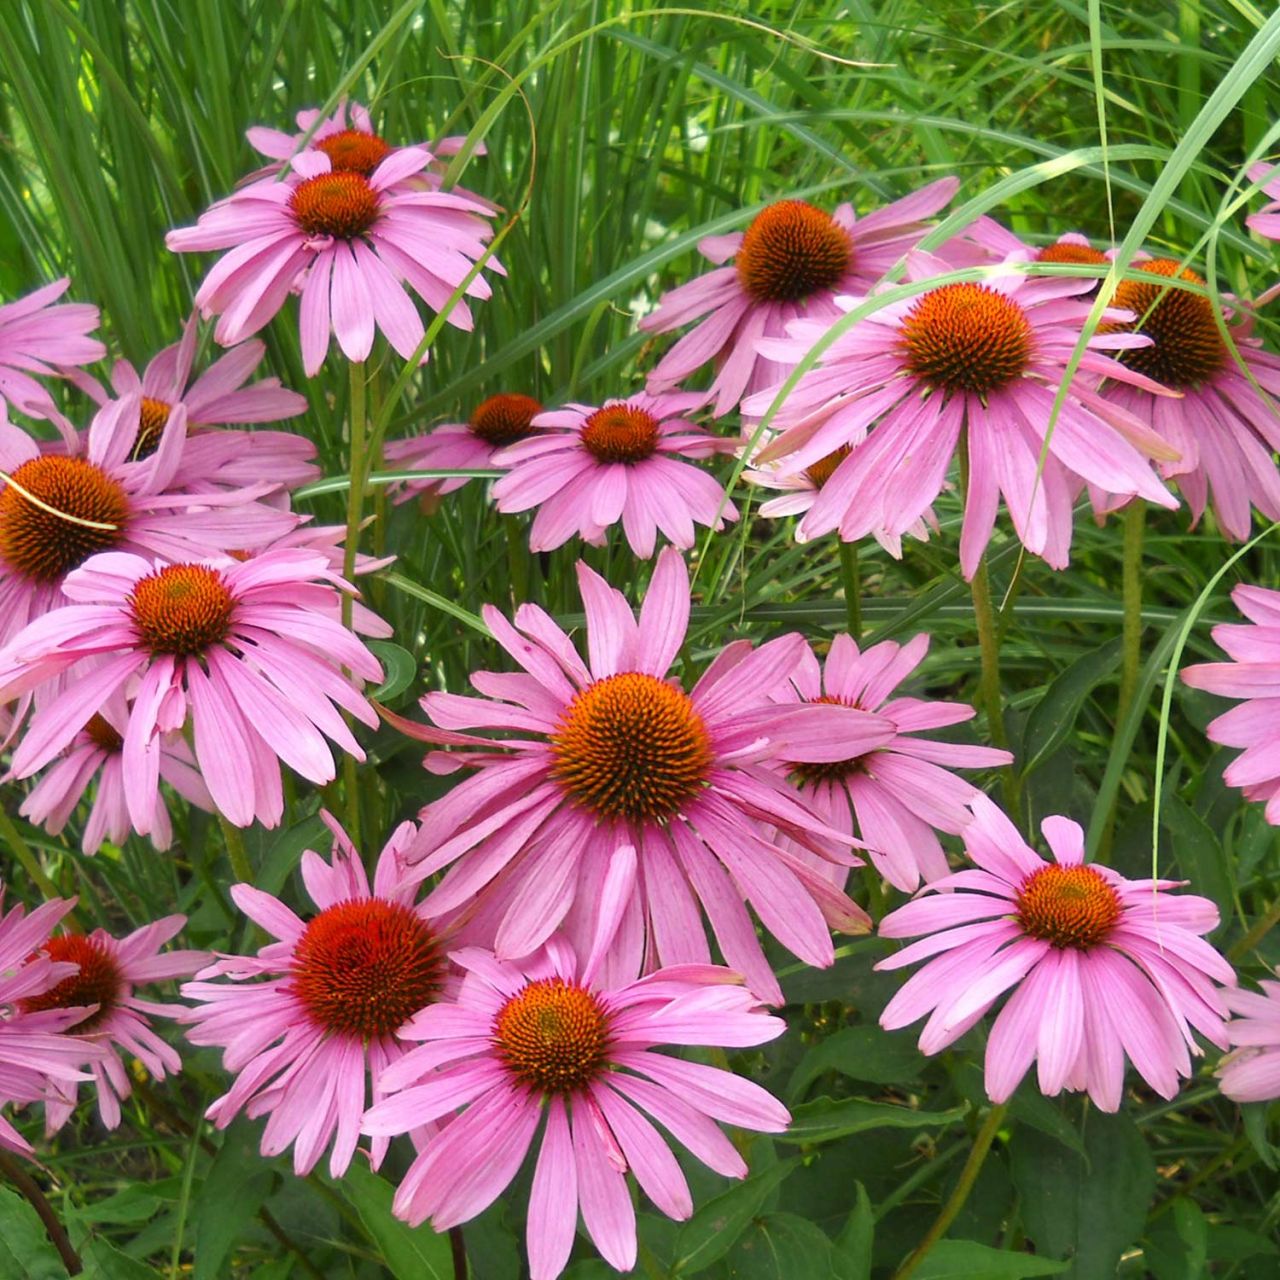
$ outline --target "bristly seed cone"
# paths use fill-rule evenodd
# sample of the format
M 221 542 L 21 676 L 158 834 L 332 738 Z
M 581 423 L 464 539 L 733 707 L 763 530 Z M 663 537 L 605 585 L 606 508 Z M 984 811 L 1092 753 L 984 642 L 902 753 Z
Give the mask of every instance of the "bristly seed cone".
M 138 580 L 129 596 L 132 619 L 144 643 L 157 655 L 194 656 L 223 641 L 229 633 L 235 613 L 235 601 L 218 569 L 198 564 L 179 564 L 167 566 Z
M 498 393 L 484 400 L 473 412 L 467 424 L 470 432 L 494 448 L 504 447 L 534 434 L 532 419 L 543 410 L 540 402 L 527 395 L 516 393 Z
M 45 993 L 18 1001 L 21 1012 L 26 1013 L 93 1005 L 99 1006 L 95 1012 L 69 1029 L 71 1034 L 86 1033 L 96 1028 L 119 1003 L 123 981 L 116 960 L 101 942 L 80 934 L 65 934 L 51 938 L 42 949 L 53 961 L 75 963 L 80 966 L 79 972 L 66 977 Z
M 1032 873 L 1020 888 L 1017 897 L 1017 918 L 1025 932 L 1032 937 L 1049 941 L 1056 947 L 1086 950 L 1104 941 L 1121 917 L 1122 909 L 1117 892 L 1096 868 L 1086 865 L 1067 866 L 1050 864 Z
M 333 172 L 349 171 L 368 178 L 392 149 L 379 135 L 349 128 L 314 141 L 309 145 L 328 156 Z
M 747 230 L 734 260 L 741 287 L 758 302 L 798 302 L 821 290 L 833 288 L 851 268 L 854 255 L 848 234 L 827 213 L 801 200 L 784 200 L 770 205 L 758 213 Z
M 290 206 L 300 226 L 310 236 L 352 239 L 366 232 L 379 217 L 380 205 L 378 195 L 361 174 L 349 171 L 322 173 L 299 183 L 290 197 Z
M 608 1017 L 595 996 L 584 988 L 557 977 L 532 982 L 508 1000 L 495 1019 L 494 1033 L 500 1057 L 518 1081 L 544 1094 L 565 1095 L 585 1088 L 606 1069 L 608 1050 Z
M 653 415 L 642 409 L 624 403 L 605 405 L 588 416 L 581 430 L 582 445 L 598 460 L 605 463 L 635 463 L 650 457 L 655 450 L 659 437 L 659 422 Z

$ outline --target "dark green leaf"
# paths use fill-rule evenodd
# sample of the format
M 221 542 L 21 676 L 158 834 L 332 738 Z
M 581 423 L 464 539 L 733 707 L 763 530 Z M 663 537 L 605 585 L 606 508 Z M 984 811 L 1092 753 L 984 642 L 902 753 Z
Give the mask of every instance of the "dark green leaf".
M 835 1071 L 852 1079 L 879 1084 L 898 1083 L 916 1078 L 924 1060 L 912 1041 L 907 1037 L 889 1034 L 873 1024 L 843 1028 L 822 1040 L 805 1054 L 796 1068 L 787 1089 L 787 1098 L 793 1101 L 800 1099 L 815 1080 L 827 1071 Z
M 769 1195 L 799 1165 L 799 1157 L 793 1157 L 753 1175 L 702 1206 L 681 1229 L 678 1237 L 673 1271 L 682 1276 L 695 1274 L 714 1263 L 725 1254 L 759 1211 Z
M 1025 1278 L 1060 1274 L 1066 1271 L 1066 1263 L 1022 1253 L 997 1250 L 972 1241 L 956 1240 L 942 1240 L 933 1247 L 913 1274 L 915 1280 L 1021 1280 Z
M 814 1144 L 827 1142 L 868 1130 L 887 1127 L 921 1129 L 937 1128 L 956 1122 L 969 1111 L 968 1105 L 964 1104 L 939 1112 L 920 1111 L 905 1107 L 858 1098 L 835 1100 L 823 1097 L 792 1109 L 792 1126 L 778 1140 L 798 1144 Z
M 865 1188 L 860 1181 L 854 1184 L 855 1203 L 832 1251 L 832 1270 L 836 1280 L 870 1280 L 875 1221 L 872 1207 Z
M 822 1230 L 804 1218 L 788 1213 L 772 1213 L 753 1220 L 736 1241 L 726 1259 L 727 1274 L 734 1280 L 820 1280 L 829 1280 L 834 1274 L 832 1267 L 833 1244 Z
M 380 702 L 389 703 L 410 687 L 418 674 L 418 661 L 412 654 L 401 646 L 388 641 L 374 639 L 365 642 L 384 666 L 384 682 L 370 693 L 369 697 Z
M 1121 654 L 1121 640 L 1117 638 L 1078 659 L 1052 681 L 1028 716 L 1025 730 L 1023 776 L 1029 775 L 1056 751 L 1071 732 L 1081 709 L 1092 690 L 1115 670 L 1119 663 Z
M 5 1186 L 0 1186 L 0 1277 L 12 1277 L 17 1280 L 66 1280 L 67 1273 L 56 1250 L 48 1238 L 38 1216 L 25 1199 Z
M 426 1226 L 411 1228 L 392 1215 L 393 1185 L 356 1160 L 336 1186 L 356 1210 L 371 1240 L 381 1252 L 387 1268 L 397 1280 L 455 1280 L 450 1244 L 447 1235 L 436 1233 Z
M 193 1280 L 218 1280 L 230 1270 L 223 1266 L 233 1247 L 242 1236 L 270 1192 L 273 1180 L 270 1168 L 257 1157 L 257 1138 L 255 1127 L 238 1121 L 228 1129 L 222 1145 L 211 1164 L 196 1198 L 195 1257 Z

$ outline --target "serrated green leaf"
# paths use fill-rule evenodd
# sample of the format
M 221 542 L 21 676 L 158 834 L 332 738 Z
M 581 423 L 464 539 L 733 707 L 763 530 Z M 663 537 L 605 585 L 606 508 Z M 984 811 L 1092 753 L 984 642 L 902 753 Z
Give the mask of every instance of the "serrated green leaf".
M 844 1099 L 837 1101 L 824 1097 L 792 1108 L 792 1125 L 778 1140 L 790 1143 L 809 1145 L 832 1141 L 864 1131 L 887 1127 L 924 1129 L 944 1127 L 961 1119 L 970 1110 L 967 1103 L 939 1112 L 920 1111 L 905 1107 L 858 1098 Z
M 397 1280 L 454 1280 L 451 1246 L 447 1235 L 436 1233 L 426 1226 L 412 1228 L 392 1215 L 393 1186 L 360 1162 L 355 1160 L 341 1180 L 334 1184 L 357 1212 L 371 1241 L 382 1254 L 386 1267 Z
M 760 1209 L 769 1195 L 799 1165 L 799 1157 L 791 1157 L 757 1173 L 703 1205 L 681 1228 L 677 1242 L 673 1273 L 683 1276 L 696 1274 L 723 1257 Z

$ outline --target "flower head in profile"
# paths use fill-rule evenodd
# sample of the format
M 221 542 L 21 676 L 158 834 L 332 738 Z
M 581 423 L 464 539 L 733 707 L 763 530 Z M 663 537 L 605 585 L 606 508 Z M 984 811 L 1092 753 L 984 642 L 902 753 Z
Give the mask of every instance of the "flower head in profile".
M 1107 267 L 1115 255 L 1115 250 L 1100 250 L 1085 236 L 1077 232 L 1068 232 L 1060 235 L 1053 242 L 1037 244 L 1024 241 L 996 220 L 984 215 L 977 219 L 964 230 L 963 239 L 974 243 L 986 251 L 991 260 L 998 262 L 1006 259 L 1012 254 L 1024 255 L 1032 261 L 1042 263 L 1075 266 Z M 1090 288 L 1097 286 L 1094 280 Z
M 210 1106 L 206 1116 L 222 1128 L 243 1111 L 250 1117 L 268 1116 L 261 1142 L 262 1155 L 275 1156 L 292 1144 L 294 1172 L 305 1176 L 329 1148 L 329 1173 L 340 1177 L 355 1154 L 372 1079 L 372 1100 L 384 1097 L 379 1079 L 406 1051 L 395 1034 L 441 995 L 446 965 L 439 940 L 403 879 L 403 852 L 414 836 L 413 823 L 400 824 L 379 857 L 371 886 L 357 850 L 335 819 L 321 811 L 335 841 L 329 863 L 311 850 L 302 854 L 302 878 L 316 911 L 305 920 L 279 899 L 242 882 L 230 888 L 239 909 L 274 939 L 253 956 L 223 955 L 181 990 L 194 1005 L 179 1015 L 193 1044 L 221 1046 L 224 1068 L 237 1076 L 230 1090 Z M 381 1137 L 372 1143 L 372 1166 L 378 1167 L 389 1141 Z
M 879 928 L 883 937 L 921 939 L 876 966 L 891 969 L 925 961 L 882 1012 L 880 1025 L 894 1030 L 929 1015 L 918 1042 L 922 1052 L 933 1055 L 957 1040 L 1011 990 L 991 1028 L 985 1058 L 985 1088 L 993 1102 L 1007 1101 L 1034 1061 L 1042 1093 L 1084 1089 L 1103 1111 L 1117 1111 L 1122 1097 L 1126 1055 L 1146 1083 L 1162 1097 L 1172 1098 L 1191 1071 L 1191 1054 L 1201 1053 L 1192 1029 L 1220 1047 L 1226 1047 L 1224 995 L 1214 984 L 1234 985 L 1233 969 L 1201 936 L 1218 925 L 1218 910 L 1208 898 L 1170 893 L 1176 882 L 1126 879 L 1111 868 L 1084 862 L 1082 828 L 1064 817 L 1048 817 L 1041 826 L 1055 861 L 1046 861 L 1028 847 L 1006 816 L 984 795 L 972 800 L 973 820 L 962 834 L 975 866 L 932 882 L 919 897 L 885 917 Z
M 106 840 L 119 846 L 133 830 L 124 788 L 123 740 L 129 717 L 129 708 L 123 693 L 117 693 L 102 706 L 73 738 L 63 754 L 51 763 L 23 800 L 18 812 L 53 835 L 60 834 L 83 798 L 94 790 L 82 831 L 80 845 L 86 855 L 94 855 Z M 214 806 L 197 768 L 190 748 L 178 732 L 162 736 L 157 780 L 168 785 L 190 804 L 209 812 Z M 163 789 L 158 785 L 147 827 L 152 846 L 161 851 L 169 849 L 173 836 L 172 825 Z
M 208 273 L 194 300 L 205 316 L 218 315 L 215 338 L 231 346 L 254 334 L 272 319 L 292 291 L 300 290 L 300 334 L 304 368 L 313 377 L 324 363 L 332 331 L 346 359 L 360 363 L 368 359 L 377 329 L 404 360 L 413 356 L 426 330 L 405 285 L 433 310 L 442 311 L 455 288 L 468 276 L 491 234 L 488 205 L 464 193 L 425 190 L 410 181 L 430 164 L 432 154 L 416 147 L 390 152 L 367 177 L 355 169 L 335 169 L 326 153 L 308 150 L 293 158 L 286 178 L 263 177 L 212 205 L 192 227 L 169 231 L 165 241 L 173 252 L 228 251 Z M 449 323 L 469 331 L 473 319 L 462 300 L 448 310 Z M 490 287 L 479 274 L 465 287 L 467 297 L 489 298 Z
M 544 409 L 538 400 L 522 393 L 498 393 L 483 400 L 464 423 L 445 423 L 422 435 L 391 442 L 384 447 L 384 456 L 390 466 L 407 469 L 434 470 L 484 470 L 501 468 L 495 456 L 509 446 L 539 433 L 532 422 Z M 417 496 L 429 503 L 466 485 L 467 477 L 445 477 L 405 481 L 394 500 L 399 503 Z
M 186 916 L 172 915 L 148 924 L 119 939 L 98 928 L 90 934 L 64 933 L 50 938 L 41 950 L 53 961 L 77 967 L 49 990 L 22 999 L 18 1007 L 24 1015 L 70 1009 L 93 1009 L 60 1034 L 102 1050 L 104 1055 L 90 1062 L 100 1118 L 108 1129 L 116 1128 L 121 1120 L 120 1102 L 131 1095 L 132 1087 L 124 1055 L 139 1061 L 151 1077 L 159 1081 L 181 1069 L 181 1057 L 152 1029 L 152 1017 L 173 1017 L 180 1008 L 137 997 L 135 986 L 190 975 L 210 959 L 203 951 L 160 951 L 186 924 Z M 50 1135 L 66 1124 L 76 1105 L 78 1086 L 75 1081 L 55 1081 L 53 1095 L 45 1099 L 46 1132 Z
M 0 306 L 0 425 L 7 423 L 10 406 L 29 417 L 53 420 L 66 438 L 73 430 L 54 404 L 49 392 L 36 378 L 61 376 L 65 370 L 97 361 L 106 356 L 106 347 L 88 335 L 99 325 L 99 308 L 86 304 L 56 302 L 68 288 L 71 281 L 64 277 L 36 290 L 26 296 Z
M 729 413 L 747 396 L 780 382 L 794 365 L 757 350 L 758 339 L 784 337 L 788 323 L 800 317 L 830 321 L 840 316 L 834 299 L 841 294 L 863 295 L 922 238 L 930 219 L 952 199 L 959 180 L 946 177 L 859 219 L 847 202 L 830 214 L 800 199 L 786 199 L 764 206 L 745 231 L 704 238 L 697 249 L 717 268 L 662 295 L 658 308 L 639 322 L 641 330 L 664 334 L 697 322 L 666 354 L 648 378 L 650 392 L 670 391 L 711 362 L 717 371 L 706 397 L 714 400 L 716 417 Z
M 636 1218 L 625 1174 L 630 1171 L 652 1204 L 672 1219 L 688 1219 L 693 1202 L 686 1179 L 655 1121 L 701 1161 L 723 1175 L 745 1178 L 748 1167 L 714 1122 L 777 1133 L 790 1123 L 786 1109 L 759 1086 L 724 1070 L 656 1051 L 665 1044 L 748 1048 L 782 1035 L 786 1024 L 764 1011 L 734 972 L 706 964 L 692 964 L 606 981 L 600 968 L 635 892 L 635 854 L 627 848 L 614 855 L 602 883 L 598 929 L 585 956 L 559 937 L 519 962 L 502 962 L 480 948 L 461 949 L 450 957 L 467 972 L 455 1000 L 430 1006 L 401 1029 L 401 1038 L 421 1043 L 382 1075 L 382 1088 L 399 1091 L 367 1113 L 364 1131 L 386 1137 L 422 1127 L 461 1112 L 423 1145 L 395 1195 L 394 1212 L 414 1225 L 429 1219 L 438 1232 L 472 1219 L 496 1199 L 521 1169 L 545 1116 L 534 1172 L 526 1231 L 531 1280 L 555 1280 L 570 1259 L 580 1210 L 586 1231 L 609 1265 L 628 1272 L 636 1262 Z
M 1244 750 L 1222 772 L 1227 785 L 1241 788 L 1247 800 L 1264 802 L 1267 822 L 1280 826 L 1280 673 L 1280 591 L 1240 583 L 1233 589 L 1232 600 L 1249 621 L 1243 624 L 1221 624 L 1212 629 L 1213 640 L 1227 653 L 1231 661 L 1193 665 L 1182 671 L 1182 678 L 1188 686 L 1243 702 L 1210 722 L 1207 732 L 1211 742 Z
M 74 1089 L 78 1083 L 92 1078 L 81 1068 L 104 1057 L 102 1048 L 72 1036 L 58 1034 L 85 1018 L 90 1011 L 85 1006 L 23 1012 L 23 1002 L 38 998 L 78 972 L 76 963 L 51 959 L 46 951 L 52 929 L 75 905 L 74 900 L 53 899 L 29 912 L 20 904 L 3 911 L 4 888 L 0 886 L 0 1101 L 23 1104 L 56 1099 L 60 1090 Z M 0 1115 L 0 1147 L 30 1157 L 34 1150 L 6 1118 Z
M 1222 1092 L 1238 1103 L 1266 1101 L 1280 1097 L 1280 982 L 1273 979 L 1263 979 L 1260 993 L 1239 988 L 1224 993 L 1224 1000 L 1235 1016 L 1226 1025 L 1226 1035 L 1233 1049 L 1221 1061 L 1216 1070 Z
M 789 765 L 808 802 L 829 826 L 858 833 L 872 863 L 891 885 L 907 892 L 949 873 L 948 863 L 936 833 L 960 834 L 972 817 L 966 806 L 979 792 L 950 769 L 954 768 L 992 768 L 1011 763 L 1011 753 L 993 748 L 940 741 L 918 735 L 972 719 L 975 710 L 966 704 L 892 695 L 915 670 L 928 652 L 929 636 L 920 634 L 904 645 L 888 640 L 861 652 L 850 635 L 836 635 L 824 665 L 807 646 L 793 676 L 774 694 L 779 702 L 842 705 L 873 712 L 894 725 L 894 737 L 872 751 L 842 760 Z M 847 869 L 809 857 L 818 869 L 826 869 L 843 885 Z
M 1159 392 L 1159 386 L 1106 353 L 1149 344 L 1143 336 L 1114 333 L 1092 338 L 1054 421 L 1054 406 L 1090 306 L 1088 279 L 1036 277 L 1023 274 L 1016 259 L 981 282 L 948 283 L 880 308 L 839 336 L 798 383 L 773 421 L 782 433 L 761 452 L 759 461 L 781 460 L 780 474 L 798 474 L 843 448 L 849 448 L 800 524 L 806 538 L 836 530 L 848 542 L 877 531 L 898 537 L 918 523 L 942 490 L 957 451 L 969 459 L 959 562 L 966 577 L 971 577 L 991 536 L 1002 496 L 1023 546 L 1058 569 L 1067 565 L 1078 478 L 1170 507 L 1178 504 L 1154 475 L 1147 455 L 1172 457 L 1176 451 L 1150 429 L 1090 390 L 1100 376 L 1135 382 Z M 788 340 L 763 342 L 761 349 L 795 365 L 831 326 L 806 320 L 792 323 Z M 910 261 L 909 278 L 923 281 L 947 269 L 945 262 L 917 252 Z M 766 391 L 743 406 L 751 413 L 766 413 L 775 396 Z M 1110 319 L 1129 320 L 1132 313 L 1108 311 Z M 850 311 L 859 301 L 843 298 L 839 305 Z
M 304 436 L 290 432 L 213 429 L 286 420 L 306 412 L 306 398 L 282 386 L 278 378 L 269 377 L 245 386 L 265 355 L 265 345 L 256 339 L 233 348 L 192 381 L 197 339 L 195 315 L 187 323 L 180 341 L 162 350 L 147 365 L 141 377 L 129 361 L 120 360 L 111 368 L 111 394 L 87 374 L 74 377 L 76 384 L 102 406 L 104 425 L 124 436 L 132 435 L 131 460 L 145 459 L 156 452 L 174 410 L 180 406 L 185 416 L 186 434 L 171 483 L 176 489 L 245 488 L 268 477 L 287 490 L 318 478 L 314 444 Z
M 578 576 L 586 617 L 587 663 L 550 615 L 532 604 L 518 608 L 514 627 L 492 606 L 483 615 L 498 643 L 521 669 L 516 674 L 481 671 L 471 676 L 480 698 L 435 691 L 421 701 L 433 727 L 395 719 L 400 728 L 425 741 L 462 750 L 430 752 L 425 763 L 434 772 L 476 771 L 421 812 L 422 832 L 411 854 L 418 878 L 449 870 L 425 902 L 431 917 L 451 918 L 465 908 L 470 939 L 493 943 L 501 960 L 527 956 L 561 926 L 580 953 L 589 950 L 599 908 L 599 891 L 610 855 L 623 845 L 635 848 L 641 873 L 617 934 L 611 963 L 633 977 L 643 952 L 657 965 L 710 962 L 703 913 L 729 966 L 743 973 L 755 993 L 777 1003 L 782 995 L 746 906 L 751 905 L 767 930 L 805 962 L 824 967 L 834 960 L 829 927 L 861 932 L 869 926 L 864 912 L 807 862 L 775 842 L 776 829 L 827 860 L 850 864 L 852 839 L 820 822 L 773 761 L 844 759 L 892 740 L 893 726 L 881 716 L 842 706 L 782 706 L 771 700 L 802 658 L 804 640 L 789 634 L 758 647 L 740 639 L 721 651 L 688 693 L 668 673 L 685 639 L 690 607 L 689 577 L 678 551 L 662 551 L 637 621 L 622 594 L 581 563 Z
M 717 530 L 738 517 L 723 488 L 710 474 L 683 459 L 702 459 L 733 450 L 735 442 L 706 433 L 683 416 L 703 403 L 703 395 L 641 393 L 622 400 L 610 400 L 598 408 L 578 403 L 538 414 L 532 421 L 537 433 L 498 452 L 493 460 L 510 471 L 494 484 L 494 494 L 499 510 L 508 513 L 537 508 L 529 542 L 534 551 L 553 550 L 577 534 L 590 544 L 603 545 L 607 529 L 621 522 L 630 549 L 642 559 L 653 555 L 659 530 L 677 548 L 693 547 L 696 523 Z
M 318 552 L 273 550 L 244 561 L 218 560 L 165 564 L 122 553 L 98 555 L 68 577 L 63 591 L 70 602 L 18 633 L 0 653 L 0 699 L 17 697 L 55 676 L 65 676 L 62 690 L 35 713 L 12 757 L 14 776 L 31 776 L 72 744 L 78 732 L 122 690 L 133 689 L 121 752 L 124 792 L 130 822 L 138 833 L 147 835 L 156 819 L 156 792 L 167 735 L 190 723 L 195 759 L 210 796 L 220 813 L 237 826 L 278 824 L 283 809 L 280 760 L 319 786 L 332 780 L 336 770 L 326 737 L 360 760 L 365 757 L 339 711 L 372 725 L 378 718 L 353 681 L 380 681 L 382 668 L 356 636 L 341 625 L 335 603 L 339 592 L 353 590 Z
M 1250 335 L 1250 316 L 1230 329 L 1235 355 L 1224 339 L 1210 298 L 1181 286 L 1187 284 L 1203 289 L 1206 281 L 1174 259 L 1155 259 L 1133 264 L 1134 277 L 1120 280 L 1112 304 L 1136 317 L 1131 323 L 1110 326 L 1113 330 L 1146 335 L 1151 344 L 1118 352 L 1123 365 L 1179 393 L 1177 398 L 1154 395 L 1140 385 L 1113 381 L 1104 391 L 1108 398 L 1156 432 L 1180 456 L 1160 462 L 1160 474 L 1175 484 L 1186 500 L 1195 521 L 1211 506 L 1221 531 L 1234 541 L 1249 538 L 1254 506 L 1269 520 L 1280 519 L 1280 474 L 1273 457 L 1280 443 L 1280 358 L 1261 349 L 1261 340 Z M 1106 510 L 1122 503 L 1113 499 L 1097 504 Z

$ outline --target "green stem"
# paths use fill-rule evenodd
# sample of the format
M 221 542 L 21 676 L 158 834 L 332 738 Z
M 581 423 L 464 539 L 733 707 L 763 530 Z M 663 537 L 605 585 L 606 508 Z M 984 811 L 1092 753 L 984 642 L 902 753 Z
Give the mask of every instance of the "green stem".
M 919 1244 L 894 1275 L 893 1280 L 907 1280 L 946 1232 L 966 1202 L 977 1180 L 996 1134 L 1007 1112 L 1007 1104 L 1001 1104 L 991 1109 L 975 1137 L 974 1143 L 954 1189 L 937 1217 Z
M 861 593 L 860 572 L 857 543 L 840 540 L 839 547 L 846 608 L 849 632 L 855 641 L 861 640 Z
M 219 813 L 218 819 L 233 872 L 239 882 L 252 885 L 253 881 L 253 870 L 247 855 L 245 844 L 241 830 Z
M 527 547 L 524 527 L 516 516 L 502 516 L 507 542 L 510 588 L 513 604 L 517 606 L 529 601 L 529 582 L 530 554 Z
M 351 361 L 349 365 L 350 383 L 349 423 L 350 438 L 349 479 L 343 573 L 348 582 L 354 582 L 365 494 L 367 469 L 366 460 L 366 370 L 364 364 Z M 357 770 L 357 761 L 347 753 L 343 760 L 343 783 L 345 826 L 350 839 L 358 849 L 360 843 L 360 815 Z M 342 603 L 342 623 L 351 628 L 353 616 L 353 600 L 345 594 Z
M 1124 510 L 1123 535 L 1122 592 L 1123 600 L 1123 655 L 1116 721 L 1118 727 L 1131 705 L 1138 681 L 1141 653 L 1143 586 L 1142 562 L 1145 525 L 1145 502 L 1135 497 Z
M 1280 898 L 1277 898 L 1269 909 L 1227 952 L 1228 959 L 1233 963 L 1238 963 L 1246 957 L 1280 921 Z
M 0 804 L 0 835 L 9 846 L 14 856 L 35 885 L 47 899 L 61 896 L 58 889 L 45 873 L 38 860 L 23 838 L 4 807 Z
M 60 1220 L 39 1186 L 19 1161 L 15 1159 L 6 1152 L 0 1150 L 0 1175 L 7 1179 L 30 1204 L 40 1219 L 69 1276 L 81 1275 L 83 1271 L 82 1261 L 71 1243 L 67 1233 Z

